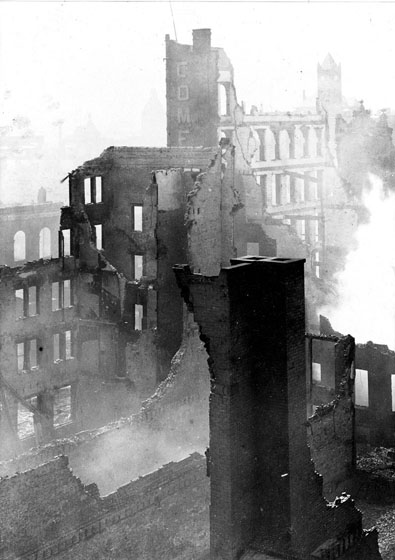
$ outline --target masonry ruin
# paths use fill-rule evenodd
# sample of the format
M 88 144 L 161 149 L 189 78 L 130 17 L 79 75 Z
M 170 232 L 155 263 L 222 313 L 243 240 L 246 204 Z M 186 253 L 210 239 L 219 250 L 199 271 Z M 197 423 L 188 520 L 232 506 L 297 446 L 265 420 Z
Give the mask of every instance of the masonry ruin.
M 265 113 L 262 107 L 238 104 L 232 65 L 223 49 L 212 47 L 209 29 L 196 29 L 190 46 L 166 38 L 168 148 L 112 147 L 68 173 L 69 199 L 65 206 L 47 202 L 42 191 L 37 205 L 0 209 L 0 227 L 7 241 L 0 268 L 0 364 L 0 496 L 0 559 L 82 558 L 146 559 L 221 558 L 379 558 L 376 532 L 362 530 L 362 519 L 349 494 L 374 500 L 375 488 L 395 502 L 394 480 L 372 476 L 358 464 L 357 445 L 395 445 L 393 351 L 374 343 L 356 344 L 351 336 L 333 332 L 319 317 L 320 306 L 335 295 L 333 277 L 343 266 L 358 224 L 368 219 L 359 194 L 363 171 L 373 169 L 383 177 L 387 190 L 392 188 L 393 143 L 385 114 L 376 122 L 362 105 L 351 113 L 341 96 L 341 69 L 329 55 L 318 69 L 317 104 L 288 113 Z M 366 169 L 347 165 L 363 141 Z M 189 308 L 184 303 L 172 268 L 179 262 L 189 266 L 175 270 Z

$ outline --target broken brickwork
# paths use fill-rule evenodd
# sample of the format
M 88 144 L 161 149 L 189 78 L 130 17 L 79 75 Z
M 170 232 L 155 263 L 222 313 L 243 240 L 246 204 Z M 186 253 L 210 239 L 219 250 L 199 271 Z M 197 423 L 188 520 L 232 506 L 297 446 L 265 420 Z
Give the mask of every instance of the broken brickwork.
M 322 480 L 314 471 L 307 443 L 305 423 L 306 403 L 304 316 L 304 285 L 303 260 L 256 257 L 232 260 L 232 267 L 222 269 L 218 277 L 206 277 L 191 273 L 187 266 L 174 267 L 183 298 L 194 314 L 210 357 L 209 361 L 211 378 L 210 411 L 210 470 L 211 492 L 210 525 L 212 558 L 235 559 L 250 547 L 289 555 L 296 558 L 304 558 L 310 555 L 321 559 L 336 552 L 351 558 L 380 558 L 377 547 L 377 534 L 362 532 L 361 514 L 356 510 L 350 497 L 346 495 L 332 503 L 326 502 L 321 494 Z
M 118 331 L 113 315 L 109 321 L 109 306 L 100 290 L 100 279 L 96 274 L 78 271 L 74 257 L 69 256 L 61 259 L 40 260 L 12 268 L 1 267 L 0 306 L 2 319 L 0 331 L 1 346 L 0 357 L 3 366 L 0 378 L 0 393 L 2 408 L 0 427 L 2 443 L 0 454 L 4 458 L 34 445 L 39 445 L 82 429 L 92 428 L 112 420 L 119 414 L 130 413 L 130 402 L 111 383 L 119 371 L 118 346 Z M 113 412 L 112 393 L 117 394 L 118 408 Z M 110 274 L 103 270 L 102 275 Z
M 192 190 L 197 175 L 207 170 L 216 158 L 217 148 L 107 148 L 100 157 L 85 163 L 70 175 L 70 207 L 63 209 L 62 228 L 71 228 L 71 249 L 73 254 L 88 266 L 95 266 L 91 256 L 97 259 L 97 231 L 99 226 L 101 234 L 99 253 L 126 280 L 125 297 L 121 296 L 121 308 L 122 323 L 119 328 L 125 332 L 124 341 L 128 358 L 141 354 L 139 341 L 142 331 L 146 331 L 147 344 L 156 349 L 156 355 L 150 366 L 152 374 L 151 383 L 147 377 L 144 383 L 146 392 L 167 376 L 171 359 L 181 343 L 183 311 L 171 267 L 176 262 L 186 260 L 187 242 L 187 232 L 184 220 L 186 210 L 187 194 Z M 134 362 L 129 362 L 125 368 L 130 371 L 135 369 Z M 220 170 L 219 163 L 215 165 L 218 184 Z M 97 180 L 100 185 L 100 201 L 97 197 Z M 92 244 L 96 251 L 92 253 Z
M 337 495 L 352 488 L 352 480 L 355 474 L 356 458 L 355 435 L 355 410 L 353 401 L 354 381 L 355 346 L 354 339 L 350 336 L 340 338 L 333 336 L 306 335 L 307 356 L 308 404 L 309 416 L 307 423 L 308 443 L 316 471 L 320 473 L 323 478 L 323 489 L 325 497 L 333 499 Z
M 355 350 L 355 389 L 354 394 L 356 425 L 356 440 L 358 444 L 366 445 L 394 447 L 395 443 L 395 407 L 393 398 L 395 383 L 395 353 L 385 345 L 376 344 L 370 341 L 365 344 L 357 344 Z M 320 331 L 328 336 L 339 335 L 332 328 L 328 320 L 320 315 Z
M 144 560 L 161 559 L 174 560 L 188 557 L 203 558 L 208 546 L 207 478 L 204 457 L 194 454 L 179 463 L 171 463 L 156 472 L 124 485 L 115 492 L 101 498 L 95 483 L 85 487 L 68 467 L 67 457 L 62 456 L 34 469 L 0 480 L 0 522 L 2 529 L 0 540 L 0 557 L 4 560 L 19 558 L 39 560 L 46 558 L 89 560 L 96 558 L 113 557 L 119 559 L 134 557 Z

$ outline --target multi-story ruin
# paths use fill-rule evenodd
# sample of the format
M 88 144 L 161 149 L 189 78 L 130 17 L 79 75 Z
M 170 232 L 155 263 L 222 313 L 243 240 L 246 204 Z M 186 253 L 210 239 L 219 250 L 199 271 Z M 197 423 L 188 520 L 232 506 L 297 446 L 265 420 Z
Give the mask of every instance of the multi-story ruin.
M 262 550 L 305 558 L 325 558 L 342 554 L 346 558 L 378 558 L 375 535 L 362 532 L 361 517 L 348 496 L 335 497 L 352 487 L 356 461 L 353 394 L 355 357 L 353 339 L 327 334 L 304 336 L 303 266 L 287 256 L 305 259 L 309 325 L 315 325 L 315 309 L 325 298 L 325 284 L 341 265 L 358 216 L 358 204 L 351 201 L 336 168 L 335 117 L 342 87 L 331 83 L 340 72 L 329 58 L 320 69 L 328 74 L 320 83 L 318 111 L 267 115 L 255 106 L 249 113 L 237 103 L 232 66 L 223 49 L 211 47 L 209 30 L 194 30 L 192 47 L 166 39 L 168 122 L 168 148 L 111 148 L 69 173 L 69 204 L 62 208 L 57 242 L 49 252 L 48 235 L 39 237 L 39 260 L 2 268 L 2 313 L 10 319 L 2 334 L 3 363 L 1 428 L 15 457 L 0 465 L 2 503 L 0 553 L 5 558 L 90 558 L 113 554 L 117 558 L 207 558 L 211 530 L 212 558 L 233 558 L 245 552 L 250 558 L 264 558 Z M 210 328 L 214 339 L 226 336 L 226 345 L 209 345 L 210 369 L 193 319 L 184 307 L 171 267 L 187 261 L 194 274 L 192 282 L 209 297 Z M 207 446 L 209 370 L 211 374 L 211 442 L 206 461 L 199 454 L 147 474 L 172 458 L 161 449 L 168 446 L 177 459 Z M 138 414 L 132 416 L 131 398 L 150 395 L 160 381 L 159 389 Z M 256 363 L 267 373 L 270 391 L 264 390 Z M 207 471 L 210 476 L 212 502 L 209 527 Z M 274 273 L 256 275 L 255 260 Z M 262 314 L 257 316 L 248 294 L 258 301 Z M 139 457 L 139 439 L 153 443 L 152 453 L 145 442 Z M 36 450 L 17 455 L 34 443 L 41 444 Z M 22 445 L 17 430 L 29 431 Z M 191 302 L 207 320 L 198 299 Z M 323 479 L 315 475 L 306 440 L 315 465 Z M 258 425 L 261 442 L 250 436 Z M 328 504 L 321 496 L 321 485 L 327 498 L 336 500 Z M 283 313 L 270 312 L 272 301 Z M 262 253 L 278 260 L 253 258 Z M 277 350 L 268 355 L 266 342 Z M 247 436 L 242 442 L 235 427 Z M 235 358 L 229 362 L 225 346 Z M 262 299 L 261 285 L 268 287 Z M 245 261 L 233 260 L 249 254 Z

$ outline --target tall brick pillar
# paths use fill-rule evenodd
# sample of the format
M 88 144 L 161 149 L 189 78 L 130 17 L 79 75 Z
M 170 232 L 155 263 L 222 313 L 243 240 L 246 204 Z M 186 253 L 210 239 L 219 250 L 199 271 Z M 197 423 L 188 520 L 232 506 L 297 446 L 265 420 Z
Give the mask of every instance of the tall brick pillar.
M 291 511 L 294 506 L 290 483 L 290 449 L 306 438 L 305 420 L 304 281 L 303 260 L 256 258 L 233 260 L 233 266 L 222 269 L 218 278 L 207 278 L 190 274 L 188 268 L 177 268 L 176 273 L 186 300 L 192 307 L 203 337 L 206 339 L 211 360 L 212 388 L 210 399 L 211 550 L 213 558 L 235 560 L 249 543 L 263 533 L 275 539 L 288 539 Z
M 337 550 L 349 553 L 350 542 L 366 548 L 360 515 L 348 495 L 331 505 L 321 495 L 322 481 L 314 471 L 307 442 L 305 421 L 306 415 L 304 260 L 261 257 L 232 259 L 232 266 L 222 269 L 218 277 L 206 277 L 192 273 L 187 265 L 174 267 L 181 292 L 199 327 L 208 352 L 211 381 L 210 408 L 210 466 L 211 490 L 210 519 L 211 560 L 237 560 L 249 549 L 274 552 L 293 558 L 325 557 L 320 554 L 333 555 Z M 371 533 L 369 542 L 377 554 L 364 557 L 360 547 L 353 559 L 380 558 L 377 549 L 377 534 Z

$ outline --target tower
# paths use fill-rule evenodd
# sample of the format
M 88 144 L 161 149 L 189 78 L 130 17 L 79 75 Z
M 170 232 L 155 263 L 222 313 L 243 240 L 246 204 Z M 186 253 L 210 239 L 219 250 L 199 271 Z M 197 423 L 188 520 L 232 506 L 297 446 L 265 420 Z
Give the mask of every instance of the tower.
M 328 52 L 322 64 L 318 63 L 317 68 L 317 95 L 319 106 L 329 112 L 339 112 L 341 107 L 342 101 L 341 68 L 341 64 L 336 64 L 331 54 Z

